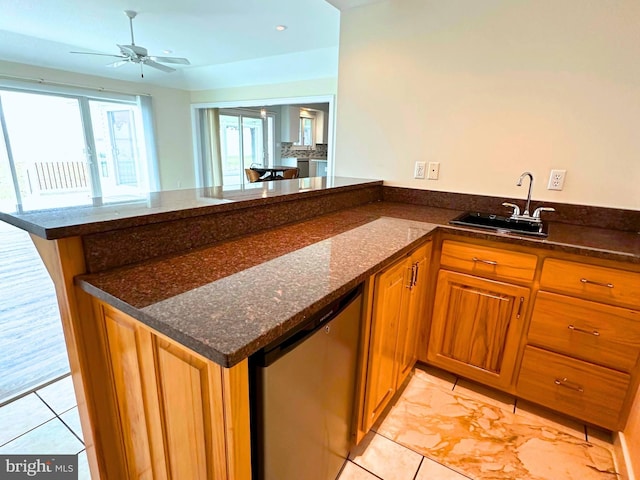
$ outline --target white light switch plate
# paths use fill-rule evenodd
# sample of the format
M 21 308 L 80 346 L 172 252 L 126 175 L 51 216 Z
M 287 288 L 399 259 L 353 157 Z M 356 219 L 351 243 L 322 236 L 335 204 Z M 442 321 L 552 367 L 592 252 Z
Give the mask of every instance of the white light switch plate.
M 439 177 L 440 162 L 429 162 L 428 169 L 428 173 L 427 178 L 433 180 L 437 180 Z

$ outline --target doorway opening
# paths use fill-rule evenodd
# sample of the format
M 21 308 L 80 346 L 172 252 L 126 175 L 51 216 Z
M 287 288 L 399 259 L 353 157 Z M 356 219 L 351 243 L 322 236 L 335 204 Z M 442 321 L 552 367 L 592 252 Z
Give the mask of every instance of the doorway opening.
M 251 184 L 244 170 L 253 167 L 297 167 L 301 177 L 329 176 L 333 174 L 334 96 L 317 96 L 312 97 L 209 103 L 191 105 L 194 130 L 196 185 L 200 187 L 261 188 L 259 184 Z

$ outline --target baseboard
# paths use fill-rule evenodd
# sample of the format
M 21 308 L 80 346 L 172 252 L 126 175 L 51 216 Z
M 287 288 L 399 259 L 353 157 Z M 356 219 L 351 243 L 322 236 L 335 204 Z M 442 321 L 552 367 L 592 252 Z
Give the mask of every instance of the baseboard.
M 625 437 L 623 432 L 614 432 L 613 436 L 614 438 L 614 448 L 615 460 L 619 475 L 620 480 L 636 480 L 636 477 L 634 473 L 629 451 L 626 442 Z

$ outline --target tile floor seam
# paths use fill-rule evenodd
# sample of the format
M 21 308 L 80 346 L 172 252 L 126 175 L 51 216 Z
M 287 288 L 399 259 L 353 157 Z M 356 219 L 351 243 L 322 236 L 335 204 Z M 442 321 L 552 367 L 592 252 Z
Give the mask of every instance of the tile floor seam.
M 410 447 L 400 443 L 389 437 L 383 434 L 384 433 L 374 432 L 378 435 L 412 452 L 422 456 L 421 465 L 425 458 L 432 461 L 457 473 L 460 473 L 448 466 L 442 463 L 436 459 L 428 456 L 421 452 L 419 452 Z
M 31 432 L 37 429 L 42 427 L 48 423 L 57 420 L 61 422 L 64 427 L 68 428 L 66 424 L 56 415 L 50 419 L 34 428 L 28 430 L 22 433 L 11 440 L 7 442 L 0 446 L 0 448 L 4 447 L 26 435 Z M 86 449 L 84 442 L 81 441 L 82 449 L 75 453 L 75 455 L 79 454 L 81 451 Z M 77 434 L 73 436 L 77 438 Z
M 43 398 L 39 395 L 37 391 L 32 392 L 43 402 L 45 406 L 51 410 L 56 417 L 58 416 L 58 414 Z
M 382 480 L 386 480 L 382 477 L 381 477 L 368 469 L 365 467 L 354 461 L 350 460 L 347 460 L 352 463 L 359 468 L 360 468 L 365 471 L 372 475 L 378 479 Z
M 85 445 L 84 439 L 77 435 L 75 431 L 58 415 L 56 416 L 71 433 L 81 442 L 84 447 Z
M 586 424 L 581 424 L 583 428 L 583 432 L 584 438 L 587 443 L 590 443 L 588 437 L 588 428 Z M 514 410 L 513 414 L 516 415 L 521 415 L 517 413 L 517 401 L 520 399 L 516 397 L 516 402 L 514 406 Z M 581 436 L 570 434 L 572 433 L 566 432 L 569 435 L 573 436 L 576 438 L 582 439 Z M 522 410 L 526 411 L 525 409 L 519 408 Z
M 425 458 L 425 457 L 423 454 L 422 457 L 417 469 L 414 475 L 412 480 L 417 480 L 417 477 L 424 462 Z
M 26 430 L 7 441 L 1 444 L 0 443 L 0 448 L 1 448 L 36 429 L 44 425 L 50 421 L 56 419 L 56 415 L 39 424 L 33 427 Z

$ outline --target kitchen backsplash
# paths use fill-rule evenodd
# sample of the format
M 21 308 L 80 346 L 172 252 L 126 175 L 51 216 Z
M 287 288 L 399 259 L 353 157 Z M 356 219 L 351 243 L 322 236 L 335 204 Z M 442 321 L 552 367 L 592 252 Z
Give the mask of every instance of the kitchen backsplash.
M 293 144 L 292 142 L 281 142 L 281 158 L 321 158 L 319 159 L 327 158 L 328 144 L 316 144 L 315 148 L 305 149 L 299 149 L 299 147 L 295 149 L 292 148 Z

